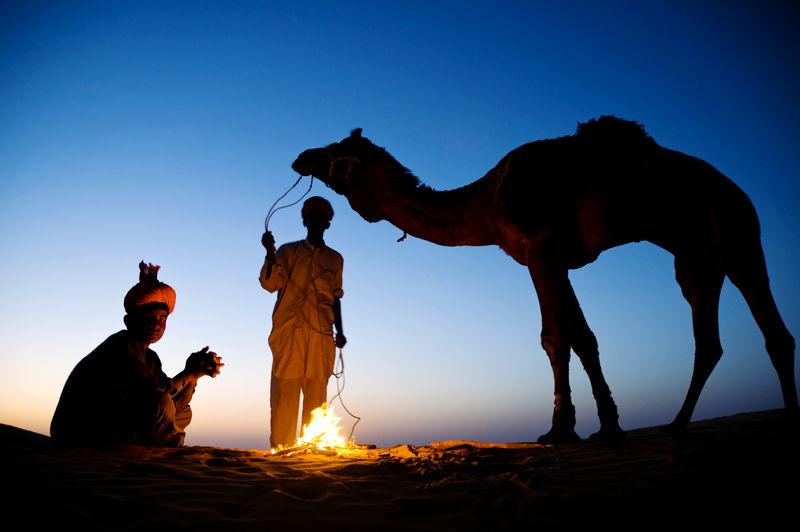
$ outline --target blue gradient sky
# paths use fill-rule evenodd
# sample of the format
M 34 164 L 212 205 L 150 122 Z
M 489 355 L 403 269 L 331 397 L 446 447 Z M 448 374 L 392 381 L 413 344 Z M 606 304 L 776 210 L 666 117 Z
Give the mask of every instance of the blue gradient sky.
M 178 371 L 188 353 L 209 344 L 227 363 L 218 379 L 200 381 L 186 443 L 249 448 L 266 447 L 270 356 L 266 342 L 275 296 L 262 291 L 256 279 L 264 254 L 259 241 L 267 209 L 296 179 L 289 166 L 300 151 L 338 141 L 357 126 L 433 188 L 449 190 L 483 176 L 504 154 L 524 142 L 574 133 L 577 123 L 606 113 L 641 122 L 660 144 L 707 160 L 744 189 L 758 209 L 774 295 L 793 336 L 800 338 L 798 208 L 800 52 L 797 30 L 800 12 L 791 2 L 294 2 L 48 2 L 7 0 L 0 4 L 0 330 L 4 351 L 0 385 L 0 421 L 45 433 L 63 384 L 73 365 L 122 324 L 122 296 L 136 280 L 139 259 L 162 265 L 161 278 L 177 290 L 178 300 L 164 339 L 154 346 L 170 375 Z M 361 418 L 357 441 L 385 445 L 452 439 L 531 442 L 550 427 L 553 375 L 539 343 L 540 314 L 528 273 L 496 248 L 445 248 L 412 238 L 397 244 L 401 232 L 387 223 L 367 224 L 339 197 L 316 182 L 314 192 L 330 199 L 337 212 L 326 241 L 345 256 L 346 405 Z M 604 370 L 618 404 L 624 429 L 668 423 L 679 409 L 691 375 L 693 352 L 690 311 L 674 279 L 671 255 L 645 243 L 613 249 L 570 277 L 599 341 Z M 726 280 L 721 303 L 723 357 L 698 404 L 695 419 L 782 406 L 778 384 L 759 333 L 739 293 Z M 579 433 L 585 437 L 599 426 L 587 380 L 576 358 L 571 365 Z M 304 237 L 298 207 L 278 212 L 270 225 L 280 243 Z

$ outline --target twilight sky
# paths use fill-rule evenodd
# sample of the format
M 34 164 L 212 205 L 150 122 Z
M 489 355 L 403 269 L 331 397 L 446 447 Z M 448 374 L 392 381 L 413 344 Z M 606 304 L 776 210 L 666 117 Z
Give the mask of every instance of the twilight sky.
M 739 185 L 751 197 L 760 217 L 763 242 L 775 299 L 791 332 L 800 339 L 799 215 L 800 121 L 800 8 L 793 2 L 561 2 L 405 1 L 401 2 L 5 1 L 0 4 L 0 325 L 5 354 L 0 381 L 0 421 L 46 434 L 61 388 L 73 365 L 122 325 L 122 296 L 136 281 L 140 259 L 162 265 L 160 277 L 178 291 L 177 305 L 164 338 L 154 346 L 170 375 L 179 372 L 187 354 L 208 344 L 225 359 L 222 375 L 199 382 L 186 444 L 265 449 L 267 442 L 270 316 L 276 297 L 262 290 L 256 277 L 264 258 L 260 238 L 267 209 L 297 178 L 289 166 L 300 151 L 340 140 L 356 126 L 434 189 L 451 189 L 479 178 L 510 150 L 529 141 L 574 133 L 577 123 L 606 113 L 641 122 L 659 144 L 705 159 Z M 337 212 L 325 241 L 344 255 L 345 403 L 360 418 L 356 441 L 381 445 L 455 439 L 531 442 L 550 427 L 553 375 L 539 342 L 540 314 L 528 272 L 496 248 L 444 248 L 413 238 L 397 244 L 402 232 L 385 222 L 367 224 L 341 198 L 316 181 L 312 191 L 329 199 Z M 625 429 L 667 423 L 676 414 L 689 383 L 693 357 L 690 310 L 674 280 L 671 254 L 644 242 L 613 249 L 570 277 L 600 346 L 601 359 Z M 694 419 L 783 406 L 778 384 L 758 330 L 740 294 L 726 280 L 719 309 L 724 356 L 706 386 Z M 588 381 L 575 356 L 570 367 L 580 435 L 587 436 L 599 427 Z M 304 238 L 298 207 L 279 211 L 269 225 L 279 243 Z M 295 200 L 309 184 L 305 179 L 286 200 Z

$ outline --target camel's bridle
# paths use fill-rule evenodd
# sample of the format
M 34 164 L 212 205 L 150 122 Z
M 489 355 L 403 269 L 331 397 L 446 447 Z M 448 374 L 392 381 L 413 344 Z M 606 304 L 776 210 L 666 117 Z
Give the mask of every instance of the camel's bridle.
M 330 152 L 326 151 L 326 153 L 330 159 L 328 178 L 329 180 L 333 178 L 333 173 L 336 162 L 337 163 L 344 160 L 348 161 L 348 166 L 342 181 L 346 181 L 348 178 L 353 167 L 355 163 L 361 163 L 357 156 L 346 156 L 334 157 Z
M 342 182 L 344 182 L 348 179 L 354 164 L 362 162 L 356 155 L 334 157 L 326 148 L 325 152 L 330 160 L 328 176 L 329 182 L 333 177 L 333 173 L 335 164 L 346 159 L 348 163 L 347 169 L 343 178 L 342 177 Z M 399 243 L 407 237 L 407 233 L 404 228 L 403 235 L 398 240 Z M 331 186 L 327 182 L 326 185 Z

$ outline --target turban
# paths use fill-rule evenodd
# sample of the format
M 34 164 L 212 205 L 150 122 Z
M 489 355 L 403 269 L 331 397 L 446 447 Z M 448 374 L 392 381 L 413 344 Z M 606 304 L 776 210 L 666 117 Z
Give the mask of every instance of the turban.
M 128 313 L 143 305 L 154 303 L 161 303 L 167 306 L 169 314 L 173 311 L 176 299 L 176 294 L 173 288 L 157 279 L 157 274 L 161 266 L 150 264 L 146 264 L 142 261 L 139 265 L 139 282 L 129 290 L 124 299 L 124 308 Z
M 329 220 L 332 220 L 334 212 L 329 202 L 323 198 L 318 196 L 314 196 L 306 200 L 303 205 L 301 212 L 302 219 L 305 219 L 308 213 L 313 209 L 317 209 L 321 210 L 327 214 Z

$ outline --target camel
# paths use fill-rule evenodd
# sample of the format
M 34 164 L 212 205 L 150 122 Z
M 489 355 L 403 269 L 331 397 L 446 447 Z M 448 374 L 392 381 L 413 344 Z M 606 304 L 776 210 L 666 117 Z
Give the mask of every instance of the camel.
M 597 407 L 600 429 L 592 438 L 620 438 L 625 435 L 619 425 L 617 408 L 600 366 L 598 343 L 586 321 L 567 274 L 592 262 L 605 250 L 628 243 L 647 241 L 673 253 L 677 281 L 691 308 L 695 346 L 694 368 L 685 401 L 673 421 L 661 430 L 678 432 L 685 430 L 707 379 L 721 357 L 718 316 L 720 292 L 725 276 L 740 290 L 766 340 L 766 348 L 779 379 L 786 411 L 795 419 L 799 409 L 793 371 L 795 343 L 779 313 L 771 293 L 755 209 L 745 193 L 712 166 L 700 159 L 659 146 L 638 123 L 606 115 L 578 125 L 575 135 L 529 142 L 511 151 L 478 181 L 450 191 L 436 191 L 424 185 L 384 149 L 370 142 L 358 128 L 340 142 L 302 152 L 291 166 L 298 174 L 314 176 L 347 199 L 352 208 L 369 222 L 388 221 L 407 234 L 444 246 L 498 246 L 520 264 L 528 268 L 539 302 L 542 322 L 541 343 L 549 359 L 554 377 L 554 406 L 551 429 L 538 440 L 550 443 L 581 441 L 575 430 L 575 409 L 571 399 L 568 369 L 571 349 L 578 356 L 588 376 Z

